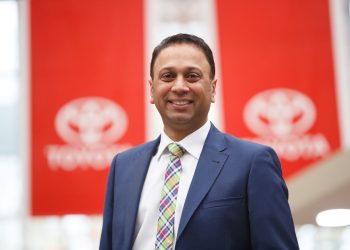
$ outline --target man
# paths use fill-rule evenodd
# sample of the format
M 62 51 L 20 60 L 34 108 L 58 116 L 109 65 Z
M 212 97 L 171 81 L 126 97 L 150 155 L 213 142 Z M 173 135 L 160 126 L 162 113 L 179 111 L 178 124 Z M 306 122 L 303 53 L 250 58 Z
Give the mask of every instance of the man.
M 186 34 L 178 34 L 165 39 L 155 49 L 152 56 L 150 74 L 151 103 L 155 104 L 162 118 L 164 130 L 157 139 L 117 155 L 112 162 L 108 181 L 100 246 L 100 250 L 149 250 L 153 249 L 200 250 L 205 249 L 212 250 L 265 249 L 292 250 L 299 249 L 289 206 L 287 188 L 283 180 L 279 161 L 274 151 L 268 147 L 241 140 L 221 132 L 207 120 L 211 103 L 215 101 L 215 66 L 211 50 L 203 40 L 195 36 Z

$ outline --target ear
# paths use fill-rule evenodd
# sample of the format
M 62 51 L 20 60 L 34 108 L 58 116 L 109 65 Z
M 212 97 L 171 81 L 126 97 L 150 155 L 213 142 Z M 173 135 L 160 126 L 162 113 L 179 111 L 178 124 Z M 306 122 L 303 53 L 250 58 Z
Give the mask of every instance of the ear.
M 217 79 L 213 79 L 215 80 L 212 80 L 210 84 L 211 90 L 211 102 L 214 103 L 215 101 L 216 89 Z
M 149 79 L 148 82 L 150 86 L 150 103 L 153 104 L 154 104 L 154 99 L 153 94 L 154 90 L 153 85 L 153 80 L 151 79 Z

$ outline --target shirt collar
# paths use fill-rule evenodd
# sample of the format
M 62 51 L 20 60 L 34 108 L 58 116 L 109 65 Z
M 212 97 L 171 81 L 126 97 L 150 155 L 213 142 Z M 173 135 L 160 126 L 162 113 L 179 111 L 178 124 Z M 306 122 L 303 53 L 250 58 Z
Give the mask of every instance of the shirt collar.
M 183 139 L 180 141 L 174 143 L 176 143 L 181 146 L 186 150 L 186 152 L 190 154 L 198 160 L 199 158 L 204 145 L 204 143 L 209 132 L 210 128 L 210 123 L 208 120 L 204 125 L 192 133 L 187 136 Z M 164 131 L 161 134 L 161 136 L 160 141 L 157 153 L 155 156 L 158 161 L 160 157 L 164 152 L 169 144 L 175 142 L 169 138 Z

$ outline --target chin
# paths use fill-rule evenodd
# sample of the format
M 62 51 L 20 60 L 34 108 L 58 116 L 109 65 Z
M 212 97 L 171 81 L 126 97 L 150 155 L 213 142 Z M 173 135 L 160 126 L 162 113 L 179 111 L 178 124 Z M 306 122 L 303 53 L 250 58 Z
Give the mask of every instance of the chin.
M 192 117 L 191 117 L 188 115 L 182 114 L 179 114 L 175 115 L 169 116 L 167 120 L 173 123 L 179 123 L 183 124 L 188 123 L 192 123 Z

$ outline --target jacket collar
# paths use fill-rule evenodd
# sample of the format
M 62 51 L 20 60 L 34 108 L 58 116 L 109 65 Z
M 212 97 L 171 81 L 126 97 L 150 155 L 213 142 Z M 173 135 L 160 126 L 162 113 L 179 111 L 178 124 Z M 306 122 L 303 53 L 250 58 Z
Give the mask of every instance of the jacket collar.
M 227 148 L 224 134 L 219 131 L 212 123 L 211 128 L 207 137 L 194 174 L 186 199 L 183 210 L 178 231 L 177 238 L 178 240 L 181 236 L 181 235 L 193 214 L 200 204 L 203 199 L 206 195 L 215 181 L 221 170 L 228 156 L 225 152 L 226 146 Z

